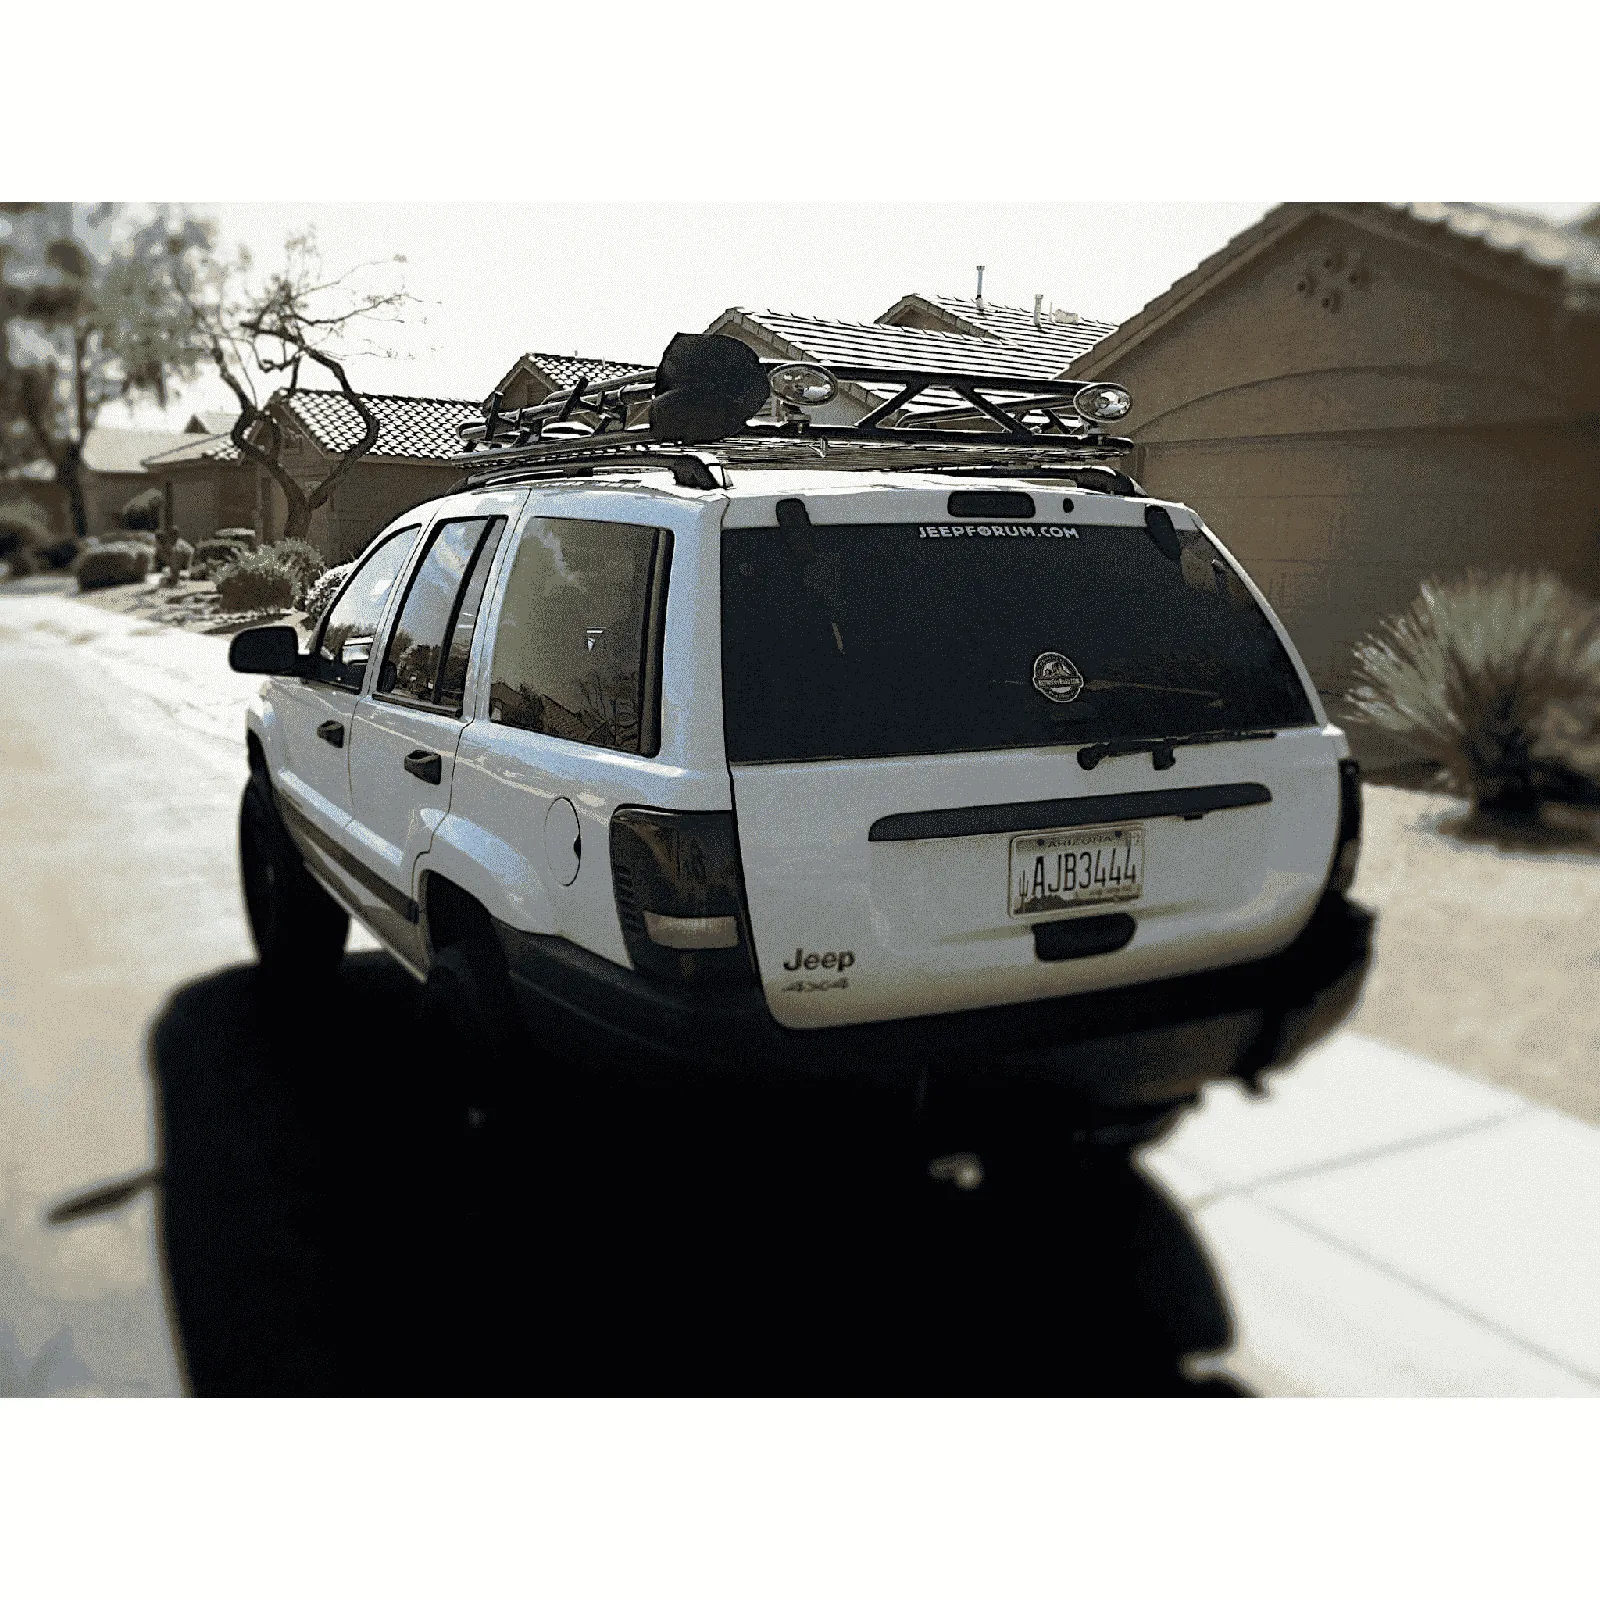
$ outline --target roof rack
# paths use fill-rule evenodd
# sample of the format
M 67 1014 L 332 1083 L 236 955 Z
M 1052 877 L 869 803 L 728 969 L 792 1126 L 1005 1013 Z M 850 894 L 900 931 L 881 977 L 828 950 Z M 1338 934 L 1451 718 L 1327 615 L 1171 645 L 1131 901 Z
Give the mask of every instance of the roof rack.
M 483 406 L 484 420 L 461 425 L 464 449 L 450 460 L 466 470 L 472 488 L 512 478 L 587 475 L 599 470 L 665 466 L 684 487 L 725 488 L 728 465 L 987 473 L 1067 479 L 1123 495 L 1141 492 L 1131 478 L 1105 464 L 1133 448 L 1130 440 L 1101 433 L 1096 421 L 1120 419 L 1131 403 L 1125 391 L 1114 385 L 995 372 L 913 369 L 821 361 L 785 362 L 759 358 L 747 346 L 721 335 L 678 335 L 658 365 L 601 381 L 586 379 L 536 405 L 503 412 L 498 391 Z M 819 422 L 810 413 L 829 405 L 845 382 L 865 390 L 878 403 L 854 422 Z

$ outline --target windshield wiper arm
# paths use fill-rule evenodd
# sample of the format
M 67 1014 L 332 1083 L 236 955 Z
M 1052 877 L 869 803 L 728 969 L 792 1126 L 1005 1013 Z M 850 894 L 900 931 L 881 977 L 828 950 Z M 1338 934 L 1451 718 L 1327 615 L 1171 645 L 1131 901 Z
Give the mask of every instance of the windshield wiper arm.
M 1078 764 L 1085 770 L 1092 770 L 1104 759 L 1126 755 L 1150 753 L 1154 770 L 1168 770 L 1175 764 L 1175 750 L 1178 746 L 1270 739 L 1276 737 L 1276 730 L 1215 730 L 1191 735 L 1165 738 L 1117 740 L 1083 746 L 1077 753 Z

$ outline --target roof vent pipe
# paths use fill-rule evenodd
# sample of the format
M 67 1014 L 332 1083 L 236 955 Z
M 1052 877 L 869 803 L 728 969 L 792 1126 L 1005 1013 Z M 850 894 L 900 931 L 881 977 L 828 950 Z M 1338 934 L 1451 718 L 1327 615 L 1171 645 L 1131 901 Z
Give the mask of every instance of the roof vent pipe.
M 1042 293 L 1035 293 L 1034 298 L 1033 320 L 1036 329 L 1042 329 L 1042 309 L 1044 297 Z
M 976 269 L 977 277 L 976 297 L 975 301 L 977 309 L 981 312 L 988 310 L 983 295 L 983 276 L 986 269 L 984 265 L 978 265 Z

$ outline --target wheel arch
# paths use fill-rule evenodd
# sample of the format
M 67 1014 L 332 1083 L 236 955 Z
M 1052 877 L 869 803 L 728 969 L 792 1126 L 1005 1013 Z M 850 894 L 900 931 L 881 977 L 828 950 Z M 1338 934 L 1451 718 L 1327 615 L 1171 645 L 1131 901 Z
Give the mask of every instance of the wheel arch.
M 437 871 L 427 870 L 422 874 L 418 899 L 421 912 L 425 945 L 430 959 L 439 951 L 456 944 L 470 944 L 499 951 L 500 947 L 490 912 L 477 897 Z

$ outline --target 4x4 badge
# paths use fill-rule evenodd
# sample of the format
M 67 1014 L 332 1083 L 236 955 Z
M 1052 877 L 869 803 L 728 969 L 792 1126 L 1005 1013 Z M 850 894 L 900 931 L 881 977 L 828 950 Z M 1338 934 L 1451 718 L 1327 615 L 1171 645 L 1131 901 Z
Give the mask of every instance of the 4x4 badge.
M 1039 654 L 1033 665 L 1032 678 L 1033 686 L 1048 699 L 1061 704 L 1075 700 L 1085 687 L 1085 680 L 1073 662 L 1061 653 L 1050 651 Z

